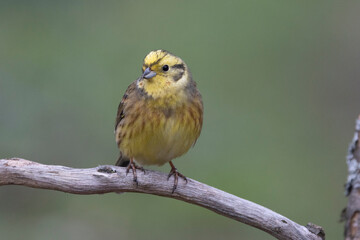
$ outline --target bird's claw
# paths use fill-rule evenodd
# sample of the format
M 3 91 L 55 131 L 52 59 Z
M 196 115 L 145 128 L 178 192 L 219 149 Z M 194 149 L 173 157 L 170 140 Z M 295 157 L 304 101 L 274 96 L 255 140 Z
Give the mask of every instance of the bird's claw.
M 174 176 L 174 183 L 172 191 L 172 193 L 174 193 L 177 187 L 178 182 L 178 178 L 180 177 L 184 179 L 186 183 L 188 182 L 187 178 L 182 174 L 179 172 L 178 172 L 176 168 L 172 168 L 169 174 L 168 173 L 168 177 L 167 179 L 168 181 L 173 174 Z
M 136 168 L 137 169 L 143 171 L 144 175 L 145 173 L 145 169 L 143 167 L 139 166 L 138 166 L 132 161 L 130 161 L 129 165 L 127 167 L 126 172 L 126 176 L 129 172 L 131 168 L 132 169 L 133 175 L 133 180 L 136 184 L 137 185 L 138 185 L 137 176 Z

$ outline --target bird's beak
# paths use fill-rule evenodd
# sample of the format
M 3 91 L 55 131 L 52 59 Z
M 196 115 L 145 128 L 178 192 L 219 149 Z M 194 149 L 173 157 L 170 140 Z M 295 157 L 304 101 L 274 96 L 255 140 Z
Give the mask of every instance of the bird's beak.
M 142 78 L 149 79 L 155 76 L 156 76 L 156 72 L 150 70 L 149 66 L 148 68 L 146 68 L 142 76 Z

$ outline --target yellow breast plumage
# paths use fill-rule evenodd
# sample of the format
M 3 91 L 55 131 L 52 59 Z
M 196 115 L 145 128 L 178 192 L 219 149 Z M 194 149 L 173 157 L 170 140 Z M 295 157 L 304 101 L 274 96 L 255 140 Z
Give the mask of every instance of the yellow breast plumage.
M 119 147 L 122 153 L 127 156 L 132 157 L 139 163 L 145 165 L 162 165 L 169 161 L 182 155 L 188 151 L 190 147 L 194 144 L 200 133 L 201 129 L 202 115 L 200 105 L 193 102 L 185 103 L 174 108 L 167 107 L 163 108 L 154 107 L 151 99 L 141 103 L 134 103 L 134 113 L 131 113 L 122 126 L 117 129 Z
M 158 50 L 150 53 L 145 57 L 143 67 L 143 75 L 129 86 L 119 106 L 116 122 L 115 130 L 117 143 L 120 150 L 120 158 L 116 165 L 125 166 L 129 161 L 128 170 L 132 168 L 134 175 L 134 180 L 136 180 L 136 168 L 135 161 L 143 165 L 162 165 L 169 162 L 172 168 L 171 175 L 174 174 L 175 182 L 173 191 L 175 190 L 178 176 L 185 177 L 178 172 L 172 163 L 171 160 L 185 154 L 195 143 L 200 134 L 202 125 L 203 113 L 203 107 L 200 93 L 197 89 L 196 84 L 192 79 L 189 69 L 181 59 L 163 50 Z

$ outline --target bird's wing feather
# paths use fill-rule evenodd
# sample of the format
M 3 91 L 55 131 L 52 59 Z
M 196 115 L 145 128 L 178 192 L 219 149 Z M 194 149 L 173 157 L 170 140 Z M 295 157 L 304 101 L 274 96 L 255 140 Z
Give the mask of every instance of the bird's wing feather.
M 126 114 L 126 108 L 129 103 L 129 98 L 134 97 L 132 96 L 136 94 L 136 81 L 133 82 L 133 83 L 129 85 L 119 105 L 115 122 L 115 133 L 117 134 L 116 138 L 117 140 L 117 144 L 119 144 L 122 140 L 120 136 L 122 136 L 121 134 L 117 133 L 117 130 L 120 126 L 120 122 L 125 118 Z M 124 167 L 128 165 L 130 159 L 122 154 L 120 151 L 120 155 L 115 165 Z
M 120 122 L 125 116 L 124 110 L 125 110 L 126 105 L 128 101 L 128 97 L 134 94 L 135 94 L 136 86 L 136 82 L 133 82 L 133 83 L 129 85 L 118 107 L 117 115 L 115 123 L 115 132 Z

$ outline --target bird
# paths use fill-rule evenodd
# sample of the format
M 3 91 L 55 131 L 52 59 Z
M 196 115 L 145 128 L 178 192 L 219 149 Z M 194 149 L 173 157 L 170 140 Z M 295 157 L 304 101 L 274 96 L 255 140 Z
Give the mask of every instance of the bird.
M 174 181 L 172 193 L 176 190 L 179 176 L 187 182 L 187 178 L 177 170 L 172 161 L 188 152 L 191 147 L 194 146 L 200 135 L 203 123 L 203 104 L 202 97 L 187 65 L 182 59 L 165 50 L 154 50 L 147 54 L 143 60 L 141 76 L 129 85 L 118 107 L 115 125 L 115 137 L 117 145 L 120 151 L 120 155 L 115 165 L 123 167 L 127 167 L 126 173 L 132 170 L 133 176 L 133 180 L 138 185 L 136 169 L 146 172 L 142 166 L 149 165 L 156 165 L 161 166 L 167 163 L 170 164 L 171 169 L 167 179 L 174 175 Z

